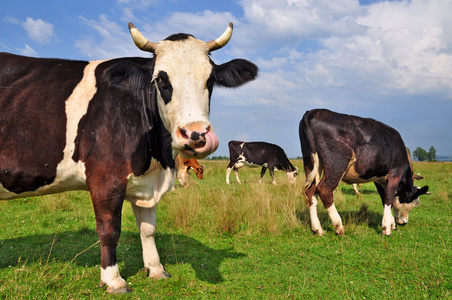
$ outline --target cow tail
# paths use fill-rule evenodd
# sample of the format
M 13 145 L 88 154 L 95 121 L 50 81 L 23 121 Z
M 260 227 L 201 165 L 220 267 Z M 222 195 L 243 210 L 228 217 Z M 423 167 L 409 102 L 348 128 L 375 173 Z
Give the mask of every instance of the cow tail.
M 309 158 L 313 164 L 311 172 L 306 176 L 305 182 L 302 189 L 302 193 L 308 202 L 312 201 L 308 197 L 307 192 L 314 182 L 314 180 L 316 185 L 320 181 L 321 169 L 319 157 L 316 148 L 315 138 L 311 128 L 312 111 L 307 111 L 300 122 L 299 128 L 301 147 L 302 145 L 302 152 L 304 160 L 304 163 L 309 165 Z M 305 168 L 306 171 L 306 165 Z
M 303 186 L 302 192 L 305 198 L 309 200 L 307 195 L 307 191 L 312 185 L 314 181 L 317 185 L 320 179 L 320 170 L 319 172 L 320 163 L 319 158 L 317 153 L 313 153 L 312 155 L 313 163 L 313 168 L 306 178 L 305 182 Z

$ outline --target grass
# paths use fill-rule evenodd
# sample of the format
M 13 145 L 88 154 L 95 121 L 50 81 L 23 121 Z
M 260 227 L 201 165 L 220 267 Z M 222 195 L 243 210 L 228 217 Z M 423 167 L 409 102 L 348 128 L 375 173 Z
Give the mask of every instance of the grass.
M 277 187 L 272 185 L 269 175 L 265 176 L 262 184 L 257 184 L 260 170 L 245 168 L 239 172 L 242 185 L 238 185 L 232 175 L 230 186 L 225 183 L 226 161 L 204 161 L 204 181 L 191 176 L 189 189 L 184 189 L 176 182 L 176 190 L 166 195 L 158 207 L 158 232 L 156 241 L 162 263 L 173 277 L 164 281 L 154 281 L 147 278 L 142 266 L 140 239 L 130 205 L 124 205 L 122 233 L 117 253 L 122 275 L 133 288 L 133 292 L 117 298 L 132 299 L 178 299 L 182 297 L 208 299 L 212 298 L 233 299 L 425 299 L 452 299 L 451 200 L 452 178 L 452 163 L 415 163 L 414 169 L 426 178 L 417 185 L 429 185 L 432 195 L 421 197 L 421 206 L 411 211 L 409 223 L 395 231 L 390 238 L 380 235 L 383 209 L 378 195 L 372 183 L 361 186 L 361 195 L 355 196 L 351 186 L 341 183 L 335 194 L 336 207 L 343 219 L 346 235 L 341 237 L 335 235 L 325 209 L 319 205 L 319 217 L 326 232 L 324 237 L 315 236 L 310 232 L 309 214 L 301 197 L 301 188 L 304 177 L 300 175 L 295 185 L 288 185 L 284 173 L 276 172 Z M 87 192 L 70 192 L 62 194 L 0 202 L 0 299 L 101 299 L 109 297 L 104 288 L 97 287 L 100 277 L 100 251 L 96 233 L 93 209 Z M 302 161 L 293 161 L 295 165 L 302 169 Z

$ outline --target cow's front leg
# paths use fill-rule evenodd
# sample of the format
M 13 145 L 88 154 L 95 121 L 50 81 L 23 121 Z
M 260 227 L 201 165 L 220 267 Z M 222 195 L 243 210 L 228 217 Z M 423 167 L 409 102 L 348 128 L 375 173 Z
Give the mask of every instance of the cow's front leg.
M 277 184 L 274 177 L 274 167 L 269 167 L 269 172 L 272 179 L 272 183 L 273 185 L 277 185 Z
M 126 282 L 121 276 L 119 272 L 119 268 L 117 263 L 116 250 L 121 231 L 121 213 L 124 196 L 109 198 L 91 194 L 96 218 L 96 225 L 101 247 L 101 275 L 100 286 L 108 285 L 107 292 L 113 294 L 124 294 L 131 291 Z
M 395 231 L 396 227 L 395 219 L 392 214 L 391 209 L 391 205 L 384 204 L 384 210 L 382 224 L 382 228 L 383 232 L 382 233 L 387 236 L 390 236 L 391 234 L 391 229 Z
M 162 279 L 167 278 L 171 276 L 164 268 L 161 264 L 158 252 L 155 243 L 155 237 L 157 222 L 156 211 L 156 207 L 146 208 L 140 207 L 132 203 L 132 208 L 135 215 L 137 227 L 139 228 L 142 245 L 143 256 L 144 266 L 146 270 L 149 270 L 149 277 L 156 279 Z
M 258 182 L 261 183 L 266 171 L 267 167 L 263 166 L 261 170 L 260 178 Z

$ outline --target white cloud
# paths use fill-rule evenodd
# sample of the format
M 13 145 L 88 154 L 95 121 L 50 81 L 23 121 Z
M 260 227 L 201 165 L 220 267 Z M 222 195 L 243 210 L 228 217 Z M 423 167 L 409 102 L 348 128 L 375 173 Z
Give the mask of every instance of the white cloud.
M 98 36 L 92 37 L 86 37 L 75 42 L 75 47 L 77 47 L 81 53 L 91 59 L 108 59 L 125 56 L 139 55 L 144 56 L 145 54 L 134 45 L 126 26 L 122 26 L 112 21 L 105 15 L 100 15 L 98 20 L 87 19 L 81 16 L 80 18 L 84 24 L 94 29 L 97 34 L 100 35 L 100 40 Z
M 25 22 L 22 24 L 24 29 L 25 29 L 28 36 L 35 41 L 42 44 L 50 43 L 54 37 L 54 28 L 53 24 L 47 22 L 40 19 L 34 19 L 30 17 L 27 17 Z
M 308 39 L 326 37 L 333 35 L 343 36 L 351 34 L 364 29 L 356 23 L 355 17 L 363 12 L 357 0 L 332 1 L 326 0 L 242 0 L 242 4 L 247 22 L 250 24 L 252 30 L 251 35 L 262 37 L 265 42 L 271 42 L 298 43 L 303 39 Z
M 3 23 L 4 22 L 12 24 L 18 25 L 20 24 L 20 20 L 19 20 L 16 18 L 9 16 L 7 16 L 3 19 Z
M 34 57 L 38 56 L 37 52 L 27 44 L 26 44 L 24 49 L 23 49 L 18 52 L 22 55 L 29 56 L 34 56 Z

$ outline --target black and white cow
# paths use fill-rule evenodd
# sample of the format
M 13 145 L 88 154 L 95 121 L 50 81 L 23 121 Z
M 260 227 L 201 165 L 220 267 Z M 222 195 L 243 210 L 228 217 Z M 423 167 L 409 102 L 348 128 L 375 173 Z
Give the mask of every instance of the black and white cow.
M 144 265 L 152 279 L 170 277 L 161 264 L 154 240 L 156 228 L 156 205 L 165 193 L 173 188 L 175 168 L 173 156 L 178 153 L 184 157 L 202 158 L 217 150 L 218 140 L 209 121 L 210 100 L 214 86 L 237 87 L 255 78 L 258 70 L 253 63 L 239 58 L 217 66 L 209 57 L 209 53 L 226 45 L 232 36 L 232 22 L 220 37 L 207 43 L 186 34 L 172 35 L 156 44 L 145 39 L 134 25 L 129 22 L 129 29 L 135 43 L 140 49 L 154 54 L 153 58 L 121 58 L 110 60 L 89 62 L 54 59 L 31 58 L 5 53 L 0 53 L 0 200 L 56 193 L 71 190 L 88 190 L 91 195 L 101 247 L 101 285 L 107 285 L 109 293 L 124 293 L 130 290 L 120 274 L 117 263 L 116 250 L 121 230 L 121 210 L 125 199 L 131 203 L 142 240 Z
M 378 192 L 381 197 L 384 208 L 382 227 L 384 235 L 390 235 L 392 229 L 396 229 L 396 224 L 391 212 L 391 206 L 400 224 L 408 222 L 408 212 L 417 205 L 419 196 L 428 192 L 428 185 L 420 189 L 413 185 L 413 173 L 404 143 L 400 135 L 395 129 L 375 120 L 337 113 L 324 109 L 316 109 L 305 113 L 299 125 L 299 133 L 306 177 L 303 188 L 303 192 L 310 210 L 311 226 L 313 232 L 320 235 L 324 233 L 317 215 L 317 195 L 319 195 L 328 213 L 337 234 L 344 234 L 342 222 L 333 202 L 333 193 L 341 180 L 348 184 L 374 182 Z M 402 219 L 403 214 L 406 218 Z
M 260 183 L 268 167 L 272 180 L 272 184 L 277 185 L 274 176 L 274 171 L 281 170 L 285 171 L 288 179 L 289 183 L 293 183 L 296 181 L 296 177 L 298 173 L 298 168 L 293 166 L 287 157 L 283 149 L 277 145 L 264 142 L 253 142 L 231 141 L 228 144 L 230 156 L 230 162 L 227 168 L 226 175 L 226 183 L 229 184 L 229 176 L 232 169 L 233 169 L 238 183 L 241 184 L 238 175 L 238 170 L 244 166 L 251 167 L 262 167 L 259 181 Z

